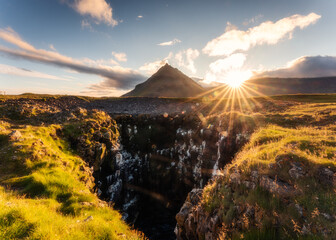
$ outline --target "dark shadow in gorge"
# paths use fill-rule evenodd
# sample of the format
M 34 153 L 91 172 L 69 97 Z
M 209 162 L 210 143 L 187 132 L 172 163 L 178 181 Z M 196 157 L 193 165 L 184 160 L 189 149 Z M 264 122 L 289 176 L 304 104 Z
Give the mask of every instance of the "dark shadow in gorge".
M 113 202 L 114 206 L 121 211 L 125 220 L 136 228 L 144 232 L 149 239 L 175 239 L 174 229 L 176 224 L 175 216 L 179 211 L 184 202 L 187 195 L 193 188 L 202 188 L 212 176 L 215 165 L 222 167 L 231 160 L 240 147 L 247 141 L 242 137 L 237 138 L 238 128 L 230 133 L 222 134 L 220 123 L 216 122 L 205 127 L 198 119 L 189 116 L 165 117 L 130 117 L 116 118 L 119 127 L 122 148 L 118 149 L 103 162 L 99 176 L 98 186 L 101 192 L 101 198 L 107 201 Z

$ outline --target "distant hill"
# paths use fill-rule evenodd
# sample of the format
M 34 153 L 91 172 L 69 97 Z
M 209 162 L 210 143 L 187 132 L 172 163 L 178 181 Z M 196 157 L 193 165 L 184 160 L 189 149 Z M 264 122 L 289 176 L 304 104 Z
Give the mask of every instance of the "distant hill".
M 174 68 L 168 64 L 163 65 L 157 72 L 144 82 L 140 84 L 136 85 L 135 89 L 122 96 L 147 97 L 194 97 L 203 92 L 205 90 L 200 85 L 177 69 L 178 68 Z
M 316 78 L 262 78 L 250 79 L 243 83 L 247 86 L 252 88 L 265 95 L 293 94 L 304 93 L 336 93 L 336 77 L 320 77 Z

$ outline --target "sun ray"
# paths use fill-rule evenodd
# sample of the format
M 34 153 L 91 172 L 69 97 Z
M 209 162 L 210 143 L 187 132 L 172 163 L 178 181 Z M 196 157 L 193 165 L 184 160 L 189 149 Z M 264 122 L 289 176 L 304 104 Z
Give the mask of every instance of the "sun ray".
M 209 115 L 213 113 L 222 102 L 224 101 L 227 94 L 230 93 L 230 89 L 231 91 L 230 87 L 226 86 L 227 87 L 223 89 L 221 93 L 223 93 L 225 90 L 225 93 L 224 93 L 213 107 L 209 113 Z

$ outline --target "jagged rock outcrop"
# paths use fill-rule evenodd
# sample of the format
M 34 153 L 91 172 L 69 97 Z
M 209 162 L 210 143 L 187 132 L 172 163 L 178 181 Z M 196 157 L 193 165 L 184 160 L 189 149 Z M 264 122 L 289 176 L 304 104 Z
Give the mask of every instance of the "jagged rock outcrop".
M 78 153 L 92 168 L 94 172 L 99 171 L 102 164 L 106 159 L 112 157 L 112 152 L 119 146 L 117 141 L 119 134 L 116 123 L 109 115 L 104 112 L 97 110 L 86 111 L 86 109 L 78 108 L 71 112 L 71 117 L 68 122 L 63 128 L 62 132 L 58 133 L 63 135 L 70 140 L 72 146 Z
M 171 116 L 149 116 L 129 117 L 123 116 L 116 119 L 120 133 L 119 148 L 115 150 L 113 157 L 102 165 L 98 184 L 101 197 L 113 203 L 122 211 L 124 219 L 138 227 L 154 239 L 175 239 L 173 231 L 175 226 L 174 219 L 176 214 L 183 203 L 189 191 L 193 188 L 203 188 L 208 180 L 219 173 L 219 169 L 232 159 L 233 155 L 247 140 L 249 136 L 248 131 L 242 132 L 238 126 L 235 131 L 229 132 L 225 131 L 226 126 L 218 121 L 205 125 L 195 116 Z M 162 218 L 172 219 L 161 223 Z M 161 212 L 160 216 L 156 215 L 157 210 Z M 149 215 L 151 219 L 146 220 Z
M 177 224 L 175 231 L 178 239 L 188 240 L 199 239 L 223 239 L 242 238 L 263 239 L 293 239 L 308 238 L 335 239 L 336 227 L 335 223 L 336 213 L 334 206 L 336 202 L 334 197 L 336 185 L 336 170 L 333 153 L 336 148 L 329 146 L 335 146 L 334 129 L 330 130 L 330 137 L 327 143 L 324 138 L 325 132 L 318 129 L 286 129 L 275 126 L 260 130 L 251 136 L 251 140 L 236 157 L 231 164 L 226 165 L 225 169 L 201 190 L 195 189 L 191 191 L 179 212 L 176 216 Z M 267 139 L 270 134 L 275 132 L 283 137 Z M 306 151 L 311 151 L 312 146 L 316 146 L 314 155 Z M 319 151 L 323 153 L 329 148 L 330 154 L 322 155 Z M 300 137 L 292 140 L 299 135 Z

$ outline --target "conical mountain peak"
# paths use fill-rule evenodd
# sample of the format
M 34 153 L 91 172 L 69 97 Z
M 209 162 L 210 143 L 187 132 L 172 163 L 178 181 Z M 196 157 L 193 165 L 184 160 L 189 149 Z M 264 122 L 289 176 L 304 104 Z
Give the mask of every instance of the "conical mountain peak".
M 196 96 L 204 91 L 204 90 L 200 85 L 177 69 L 166 63 L 166 64 L 159 69 L 159 70 L 143 83 L 137 85 L 134 90 L 124 95 L 125 96 L 130 96 L 153 97 L 192 97 Z

